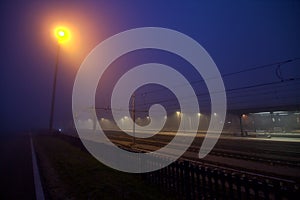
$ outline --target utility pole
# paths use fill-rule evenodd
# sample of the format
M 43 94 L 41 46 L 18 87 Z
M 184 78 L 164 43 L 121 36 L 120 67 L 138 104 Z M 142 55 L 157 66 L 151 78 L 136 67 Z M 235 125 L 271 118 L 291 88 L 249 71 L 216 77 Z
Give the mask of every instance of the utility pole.
M 242 121 L 243 115 L 241 115 L 239 116 L 240 122 L 241 136 L 244 136 L 243 123 L 243 119 Z
M 53 125 L 54 113 L 55 101 L 56 89 L 57 75 L 58 67 L 59 55 L 60 49 L 60 45 L 58 45 L 56 58 L 55 67 L 54 77 L 53 84 L 52 92 L 51 107 L 50 113 L 49 128 L 49 132 L 52 133 L 53 133 Z
M 135 145 L 135 141 L 136 143 L 135 138 L 135 92 L 132 97 L 132 111 L 133 125 L 133 145 Z

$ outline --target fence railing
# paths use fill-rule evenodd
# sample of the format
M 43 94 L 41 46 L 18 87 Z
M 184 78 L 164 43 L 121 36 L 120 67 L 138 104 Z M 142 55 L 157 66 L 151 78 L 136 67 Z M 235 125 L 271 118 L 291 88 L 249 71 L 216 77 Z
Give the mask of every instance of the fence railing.
M 142 174 L 142 177 L 148 182 L 159 187 L 161 191 L 175 193 L 178 199 L 241 199 L 298 199 L 299 197 L 299 189 L 297 185 L 292 183 L 285 183 L 284 181 L 267 179 L 262 179 L 254 177 L 250 177 L 244 174 L 234 173 L 215 168 L 212 168 L 187 161 L 177 161 L 172 164 L 160 170 L 154 172 Z M 155 165 L 159 163 L 151 163 Z

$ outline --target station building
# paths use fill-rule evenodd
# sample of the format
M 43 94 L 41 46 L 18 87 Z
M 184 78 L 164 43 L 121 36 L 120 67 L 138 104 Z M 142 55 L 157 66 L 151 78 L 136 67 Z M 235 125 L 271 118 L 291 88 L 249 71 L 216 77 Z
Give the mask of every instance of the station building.
M 277 107 L 261 109 L 257 109 L 240 111 L 235 113 L 239 115 L 240 119 L 241 134 L 244 135 L 251 132 L 258 133 L 280 133 L 284 134 L 293 133 L 300 133 L 300 106 L 285 106 L 283 107 Z

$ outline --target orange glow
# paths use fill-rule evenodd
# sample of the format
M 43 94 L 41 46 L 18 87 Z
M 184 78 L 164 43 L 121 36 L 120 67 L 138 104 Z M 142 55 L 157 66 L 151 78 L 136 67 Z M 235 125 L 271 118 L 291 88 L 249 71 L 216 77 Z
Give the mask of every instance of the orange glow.
M 37 39 L 36 45 L 40 47 L 45 54 L 54 59 L 56 54 L 58 41 L 60 44 L 60 65 L 65 66 L 61 69 L 67 70 L 70 75 L 78 69 L 81 63 L 91 50 L 100 42 L 107 38 L 106 25 L 103 20 L 101 22 L 102 17 L 97 13 L 90 12 L 91 6 L 86 6 L 80 3 L 80 5 L 75 4 L 71 6 L 56 6 L 46 7 L 42 6 L 40 9 L 36 10 L 38 18 L 34 18 L 37 30 L 38 29 L 42 31 L 37 34 Z M 57 40 L 62 36 L 64 37 L 68 33 L 68 40 L 60 41 Z M 58 28 L 65 28 L 59 32 Z

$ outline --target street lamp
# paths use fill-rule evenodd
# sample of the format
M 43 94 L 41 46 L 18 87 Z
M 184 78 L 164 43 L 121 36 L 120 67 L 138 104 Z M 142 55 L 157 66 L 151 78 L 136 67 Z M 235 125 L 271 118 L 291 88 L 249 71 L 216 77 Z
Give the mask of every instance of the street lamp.
M 56 85 L 57 75 L 58 67 L 59 55 L 61 43 L 63 43 L 67 42 L 70 38 L 70 33 L 68 29 L 64 27 L 59 27 L 55 28 L 54 34 L 56 38 L 58 43 L 57 50 L 56 58 L 55 67 L 54 77 L 52 94 L 51 107 L 50 116 L 49 127 L 49 131 L 52 132 L 53 130 L 53 125 L 54 111 L 55 103 Z

